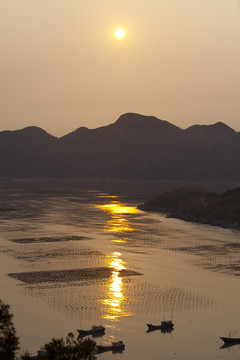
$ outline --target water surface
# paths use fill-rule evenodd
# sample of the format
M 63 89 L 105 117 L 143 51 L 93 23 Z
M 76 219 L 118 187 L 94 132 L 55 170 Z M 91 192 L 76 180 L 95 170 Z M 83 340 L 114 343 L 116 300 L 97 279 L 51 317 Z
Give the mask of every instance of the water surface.
M 107 344 L 112 341 L 123 340 L 126 346 L 122 353 L 109 352 L 98 355 L 100 359 L 186 359 L 235 359 L 240 357 L 240 345 L 224 348 L 219 336 L 228 336 L 230 331 L 240 337 L 239 283 L 240 267 L 240 232 L 210 226 L 193 224 L 174 219 L 167 219 L 164 215 L 139 211 L 136 207 L 151 192 L 129 189 L 126 183 L 122 187 L 76 182 L 65 182 L 49 183 L 35 181 L 1 185 L 0 235 L 0 280 L 1 298 L 11 305 L 17 332 L 20 337 L 22 350 L 28 350 L 34 354 L 42 345 L 53 337 L 65 336 L 70 331 L 76 333 L 76 329 L 89 329 L 93 324 L 106 326 L 105 335 L 93 339 L 99 344 Z M 175 325 L 173 332 L 163 333 L 159 330 L 148 333 L 146 323 L 156 324 L 171 318 Z

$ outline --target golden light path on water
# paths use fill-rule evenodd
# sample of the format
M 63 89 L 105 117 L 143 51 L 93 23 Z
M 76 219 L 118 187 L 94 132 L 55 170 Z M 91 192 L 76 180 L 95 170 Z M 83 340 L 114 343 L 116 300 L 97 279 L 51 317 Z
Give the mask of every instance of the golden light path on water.
M 112 269 L 112 274 L 108 281 L 107 288 L 107 298 L 102 300 L 102 303 L 107 306 L 107 312 L 104 318 L 111 320 L 116 319 L 120 317 L 133 315 L 131 313 L 125 311 L 123 305 L 125 300 L 124 291 L 124 281 L 120 274 L 121 274 L 121 270 L 127 269 L 126 264 L 121 258 L 121 252 L 113 252 L 112 254 L 107 256 L 106 260 L 107 262 L 107 266 Z M 126 232 L 134 231 L 133 223 L 132 225 L 126 216 L 136 214 L 138 211 L 136 207 L 127 206 L 123 203 L 117 201 L 113 201 L 103 205 L 94 205 L 98 208 L 107 212 L 111 217 L 111 219 L 107 221 L 107 226 L 104 230 L 110 233 L 120 233 L 122 234 Z M 116 242 L 122 242 L 125 240 L 113 240 Z
M 108 232 L 119 233 L 134 231 L 133 224 L 129 222 L 128 218 L 127 220 L 127 215 L 137 214 L 138 210 L 136 207 L 131 207 L 117 201 L 113 201 L 113 202 L 107 204 L 101 205 L 95 205 L 96 207 L 108 212 L 111 216 L 111 219 L 107 221 L 107 226 L 105 230 Z
M 108 281 L 107 288 L 107 298 L 102 300 L 102 302 L 107 308 L 107 313 L 102 317 L 111 320 L 113 320 L 119 317 L 128 316 L 132 314 L 127 312 L 123 308 L 123 304 L 125 300 L 124 291 L 124 284 L 123 279 L 120 275 L 120 271 L 127 268 L 124 262 L 120 257 L 122 253 L 115 252 L 108 256 L 107 259 L 108 266 L 112 269 L 112 274 Z

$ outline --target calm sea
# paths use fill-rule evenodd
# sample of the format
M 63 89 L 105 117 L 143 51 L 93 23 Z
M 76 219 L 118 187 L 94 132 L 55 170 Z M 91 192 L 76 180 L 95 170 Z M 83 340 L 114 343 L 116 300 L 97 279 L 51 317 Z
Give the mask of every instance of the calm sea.
M 89 329 L 93 325 L 102 325 L 106 327 L 105 335 L 94 338 L 97 344 L 108 344 L 122 339 L 126 346 L 122 353 L 108 352 L 98 355 L 98 359 L 190 359 L 240 359 L 240 345 L 224 348 L 219 336 L 240 336 L 240 232 L 215 227 L 188 223 L 175 219 L 165 218 L 163 214 L 147 213 L 137 210 L 137 205 L 152 196 L 175 187 L 175 184 L 136 184 L 108 182 L 103 183 L 63 181 L 28 181 L 2 182 L 0 192 L 0 298 L 10 305 L 14 316 L 14 323 L 21 341 L 21 351 L 28 350 L 33 354 L 52 338 L 64 336 L 71 332 L 77 335 L 77 329 Z M 164 333 L 159 330 L 148 332 L 146 323 L 158 324 L 163 320 L 172 320 L 175 324 L 173 332 Z

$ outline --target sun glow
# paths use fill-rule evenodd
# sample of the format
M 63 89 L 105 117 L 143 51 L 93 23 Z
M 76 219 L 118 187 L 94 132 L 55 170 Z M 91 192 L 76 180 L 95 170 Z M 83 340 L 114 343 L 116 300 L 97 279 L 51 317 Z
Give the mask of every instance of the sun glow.
M 125 32 L 122 28 L 118 28 L 117 30 L 116 28 L 115 35 L 118 39 L 122 39 L 125 35 Z

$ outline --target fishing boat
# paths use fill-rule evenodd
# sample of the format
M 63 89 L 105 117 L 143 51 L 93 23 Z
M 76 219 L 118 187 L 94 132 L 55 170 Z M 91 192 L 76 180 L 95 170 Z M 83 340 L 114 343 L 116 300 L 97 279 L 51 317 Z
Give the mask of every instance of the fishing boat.
M 83 337 L 89 335 L 93 335 L 93 336 L 98 334 L 102 335 L 103 333 L 104 335 L 105 329 L 106 328 L 100 325 L 99 326 L 93 325 L 91 329 L 87 330 L 78 329 L 79 336 Z
M 107 351 L 114 351 L 112 352 L 119 351 L 123 351 L 125 349 L 125 345 L 122 341 L 118 341 L 116 342 L 112 342 L 111 345 L 96 345 L 98 352 L 99 353 Z
M 228 337 L 220 337 L 220 339 L 224 341 L 225 344 L 240 344 L 240 338 Z
M 112 347 L 115 348 L 125 348 L 125 343 L 124 345 L 122 341 L 118 341 L 116 342 L 112 342 Z
M 171 320 L 166 320 L 168 321 L 161 321 L 161 324 L 157 325 L 149 324 L 147 324 L 148 328 L 148 331 L 156 330 L 157 329 L 169 331 L 173 330 L 174 325 Z

